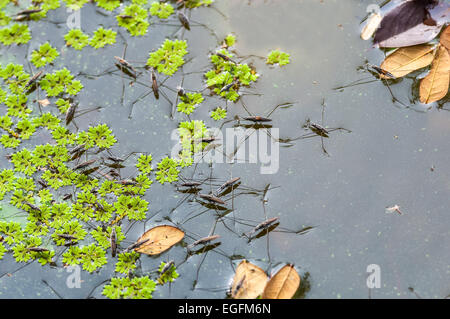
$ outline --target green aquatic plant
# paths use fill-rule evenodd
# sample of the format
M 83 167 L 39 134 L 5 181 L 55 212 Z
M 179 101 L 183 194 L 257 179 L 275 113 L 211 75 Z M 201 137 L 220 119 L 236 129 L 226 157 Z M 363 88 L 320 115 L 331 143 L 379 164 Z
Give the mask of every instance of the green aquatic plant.
M 74 48 L 76 50 L 82 50 L 85 46 L 89 44 L 89 36 L 84 33 L 79 29 L 71 29 L 64 37 L 64 38 L 66 42 L 66 46 L 70 46 Z
M 10 169 L 3 169 L 0 173 L 0 200 L 3 200 L 5 194 L 13 190 L 14 188 L 14 182 L 15 180 L 14 171 Z
M 227 47 L 231 47 L 234 46 L 234 45 L 236 41 L 236 37 L 234 35 L 230 34 L 225 38 L 224 42 Z
M 205 73 L 206 81 L 207 85 L 212 91 L 230 101 L 236 102 L 239 97 L 238 91 L 241 86 L 248 86 L 253 82 L 257 80 L 259 76 L 251 67 L 246 64 L 239 64 L 233 61 L 234 55 L 226 49 L 219 49 L 215 54 L 211 55 L 211 61 L 214 65 L 214 68 Z
M 182 40 L 176 40 L 172 41 L 168 39 L 166 39 L 162 46 L 156 51 L 151 53 L 149 58 L 147 61 L 147 65 L 157 69 L 158 72 L 171 76 L 185 63 L 183 57 L 188 53 L 187 48 L 187 42 Z
M 17 44 L 23 44 L 28 43 L 31 39 L 31 34 L 28 26 L 26 25 L 18 24 L 16 23 L 11 26 L 12 27 L 0 29 L 0 42 L 4 44 L 5 45 L 10 45 L 14 43 Z
M 152 161 L 152 156 L 150 155 L 146 155 L 142 154 L 138 159 L 138 164 L 137 162 L 136 166 L 140 172 L 144 174 L 148 174 L 151 173 L 152 169 L 151 163 Z
M 36 168 L 33 164 L 33 160 L 32 162 L 33 157 L 31 152 L 27 149 L 24 149 L 11 155 L 11 162 L 12 162 L 14 166 L 14 170 L 17 172 L 21 172 L 29 176 L 33 174 L 36 170 Z
M 78 10 L 82 8 L 89 0 L 63 0 L 66 4 L 67 7 L 73 10 Z
M 102 294 L 111 299 L 152 299 L 152 294 L 156 287 L 156 283 L 147 276 L 142 277 L 128 278 L 129 277 L 121 278 L 112 278 L 110 284 L 104 286 Z
M 38 68 L 50 63 L 59 56 L 59 54 L 57 50 L 51 46 L 49 42 L 46 42 L 40 46 L 38 50 L 34 50 L 31 55 L 31 62 Z
M 120 6 L 121 1 L 117 0 L 95 0 L 98 6 L 108 11 L 112 11 L 118 7 Z
M 124 218 L 126 216 L 130 220 L 141 220 L 145 219 L 146 214 L 148 207 L 148 202 L 145 200 L 138 197 L 131 196 L 125 195 L 120 195 L 114 205 L 116 212 L 120 219 Z
M 11 18 L 6 14 L 2 11 L 0 11 L 0 26 L 5 26 L 9 24 L 11 20 Z
M 89 139 L 91 143 L 95 144 L 97 147 L 106 149 L 109 148 L 114 145 L 117 141 L 112 133 L 112 131 L 106 124 L 102 124 L 94 127 L 90 127 L 87 134 L 87 138 Z
M 97 241 L 98 245 L 104 249 L 111 247 L 111 243 L 110 240 L 113 227 L 116 233 L 116 244 L 119 245 L 125 238 L 125 237 L 120 226 L 110 226 L 105 229 L 105 230 L 100 227 L 100 226 L 95 229 L 91 231 L 91 236 Z
M 213 111 L 211 113 L 211 118 L 212 118 L 217 121 L 222 119 L 226 118 L 227 114 L 227 113 L 226 109 L 220 108 L 222 107 L 218 107 Z
M 118 261 L 116 265 L 115 271 L 119 273 L 126 274 L 128 274 L 135 269 L 136 269 L 136 263 L 140 256 L 140 254 L 133 251 L 131 252 L 126 252 L 118 254 Z
M 83 87 L 80 81 L 74 79 L 74 77 L 68 69 L 64 68 L 60 70 L 53 73 L 47 73 L 44 78 L 40 82 L 41 88 L 47 92 L 47 96 L 51 97 L 60 95 L 65 92 L 70 95 L 76 95 L 80 92 Z
M 179 165 L 182 167 L 187 167 L 193 164 L 193 158 L 194 154 L 202 151 L 207 144 L 202 142 L 201 143 L 201 139 L 208 136 L 208 131 L 203 121 L 192 120 L 194 121 L 189 121 L 181 122 L 179 125 L 178 131 L 180 139 L 180 142 L 182 149 L 179 155 L 180 159 Z
M 149 22 L 147 20 L 148 16 L 148 12 L 140 6 L 136 4 L 132 4 L 124 8 L 121 14 L 117 16 L 118 25 L 125 28 L 129 31 L 132 36 L 145 35 L 147 32 L 149 26 Z
M 188 115 L 192 113 L 195 109 L 196 106 L 200 104 L 204 101 L 204 99 L 201 93 L 186 93 L 185 95 L 180 97 L 181 102 L 177 105 L 177 110 L 178 112 L 182 112 Z
M 266 64 L 279 64 L 281 67 L 290 63 L 290 55 L 287 53 L 277 50 L 272 50 L 268 55 L 266 60 Z
M 65 114 L 70 107 L 70 100 L 61 98 L 59 98 L 55 103 L 58 107 L 60 111 L 60 113 Z
M 96 49 L 102 48 L 108 44 L 113 44 L 116 42 L 116 38 L 117 32 L 116 32 L 111 29 L 104 29 L 103 27 L 99 27 L 94 33 L 93 37 L 90 39 L 89 44 L 90 45 Z
M 172 264 L 168 270 L 167 270 L 159 276 L 158 281 L 161 285 L 162 285 L 168 282 L 173 282 L 177 277 L 178 279 L 179 275 L 174 264 Z M 161 264 L 159 268 L 159 272 L 161 273 L 166 265 L 168 263 L 164 262 L 161 262 Z
M 156 180 L 163 184 L 166 182 L 171 183 L 178 180 L 179 170 L 177 161 L 171 158 L 167 157 L 165 157 L 158 163 L 157 168 L 156 176 Z
M 107 263 L 106 253 L 104 249 L 94 244 L 90 244 L 92 245 L 84 246 L 81 250 L 81 258 L 82 268 L 87 271 L 92 272 L 100 268 Z
M 212 4 L 213 2 L 213 0 L 184 0 L 183 2 L 185 7 L 190 8 L 194 8 L 202 6 L 208 6 Z
M 166 19 L 170 17 L 174 12 L 174 8 L 173 7 L 170 3 L 158 2 L 153 2 L 151 5 L 150 9 L 150 13 L 152 16 L 156 16 L 161 19 Z

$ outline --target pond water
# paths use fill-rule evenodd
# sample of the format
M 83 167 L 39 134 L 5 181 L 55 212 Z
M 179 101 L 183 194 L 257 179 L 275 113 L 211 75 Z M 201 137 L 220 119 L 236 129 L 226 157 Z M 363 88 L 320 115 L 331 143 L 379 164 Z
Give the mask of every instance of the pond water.
M 291 54 L 291 63 L 283 67 L 270 67 L 257 57 L 248 57 L 261 76 L 247 91 L 260 94 L 249 94 L 241 98 L 251 114 L 265 116 L 278 104 L 296 101 L 292 106 L 278 109 L 270 115 L 272 128 L 279 128 L 279 137 L 285 141 L 279 145 L 279 170 L 273 174 L 260 174 L 261 163 L 203 164 L 182 170 L 182 176 L 202 180 L 214 176 L 214 185 L 204 184 L 204 193 L 232 177 L 239 176 L 242 183 L 227 198 L 227 215 L 219 223 L 217 215 L 225 212 L 203 207 L 194 198 L 178 191 L 176 185 L 154 183 L 144 198 L 151 203 L 147 223 L 137 223 L 131 228 L 128 240 L 136 240 L 146 228 L 171 222 L 186 231 L 186 244 L 209 234 L 212 228 L 221 236 L 220 245 L 209 251 L 187 257 L 185 247 L 178 245 L 159 256 L 141 258 L 142 272 L 154 271 L 162 260 L 174 259 L 180 276 L 172 284 L 159 287 L 153 294 L 155 298 L 225 298 L 237 264 L 244 258 L 272 273 L 286 263 L 293 263 L 302 277 L 301 298 L 416 298 L 409 287 L 425 298 L 443 298 L 450 293 L 449 209 L 450 205 L 450 114 L 444 101 L 441 109 L 417 104 L 412 89 L 416 78 L 406 78 L 390 87 L 396 97 L 412 106 L 406 107 L 393 102 L 388 88 L 380 81 L 338 90 L 333 89 L 371 75 L 360 68 L 367 62 L 378 65 L 384 60 L 384 53 L 359 37 L 361 22 L 371 1 L 265 0 L 217 0 L 212 7 L 192 10 L 191 20 L 207 25 L 221 39 L 231 32 L 237 37 L 236 50 L 240 56 L 265 56 L 275 48 Z M 111 151 L 116 155 L 124 157 L 131 152 L 150 152 L 156 162 L 168 155 L 175 144 L 170 135 L 186 117 L 177 112 L 174 120 L 170 119 L 171 106 L 163 97 L 156 101 L 152 94 L 135 104 L 130 115 L 130 103 L 150 89 L 129 82 L 116 73 L 90 77 L 84 74 L 99 74 L 113 66 L 113 56 L 121 56 L 127 42 L 126 59 L 143 66 L 149 52 L 159 47 L 166 37 L 178 29 L 172 26 L 152 25 L 145 37 L 131 38 L 122 27 L 116 44 L 97 51 L 87 46 L 81 53 L 64 46 L 66 10 L 61 8 L 49 15 L 49 20 L 64 22 L 56 24 L 44 21 L 29 23 L 34 36 L 29 46 L 1 47 L 1 62 L 24 62 L 24 56 L 48 40 L 61 51 L 61 57 L 55 60 L 54 70 L 66 66 L 86 86 L 78 97 L 84 109 L 101 106 L 100 110 L 83 115 L 74 120 L 81 130 L 104 122 L 111 127 L 118 141 Z M 101 297 L 102 284 L 115 273 L 112 262 L 94 274 L 81 273 L 81 288 L 67 288 L 67 271 L 61 267 L 43 267 L 37 263 L 18 265 L 8 253 L 0 263 L 0 298 L 58 298 L 58 294 L 66 298 Z M 203 26 L 193 26 L 192 31 L 184 33 L 191 61 L 184 66 L 184 87 L 189 90 L 203 90 L 205 83 L 200 72 L 210 68 L 209 55 L 218 45 L 217 39 Z M 100 25 L 117 29 L 115 17 L 99 14 L 93 4 L 87 4 L 81 10 L 82 30 L 90 34 Z M 267 217 L 279 217 L 280 224 L 275 230 L 250 242 L 242 235 Z M 210 111 L 226 103 L 215 97 L 209 97 L 189 118 L 203 120 L 211 128 L 219 125 L 209 117 Z M 307 119 L 331 128 L 346 128 L 331 132 L 329 138 L 294 139 L 307 133 L 303 127 Z M 367 267 L 372 264 L 380 265 L 382 287 L 369 290 L 366 284 Z M 228 103 L 228 120 L 248 115 L 242 103 Z M 181 82 L 181 71 L 164 84 L 174 89 Z M 122 175 L 132 174 L 135 157 L 131 156 Z M 386 207 L 399 204 L 402 214 L 386 214 Z M 165 94 L 175 99 L 174 93 L 163 87 Z M 237 121 L 225 123 L 223 129 L 233 127 Z M 139 80 L 149 83 L 149 74 Z M 308 229 L 298 234 L 287 231 Z M 49 137 L 38 135 L 44 141 Z

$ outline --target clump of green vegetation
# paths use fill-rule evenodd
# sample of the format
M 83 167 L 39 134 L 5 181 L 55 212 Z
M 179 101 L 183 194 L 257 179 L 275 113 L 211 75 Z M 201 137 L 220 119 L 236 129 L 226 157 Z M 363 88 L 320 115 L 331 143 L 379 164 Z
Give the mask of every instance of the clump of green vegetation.
M 177 105 L 177 111 L 180 112 L 184 113 L 188 115 L 192 113 L 195 109 L 196 106 L 200 104 L 204 101 L 204 99 L 201 93 L 186 93 L 186 95 L 180 97 L 181 102 Z
M 23 44 L 28 43 L 31 39 L 31 34 L 29 29 L 27 25 L 25 25 L 14 23 L 10 28 L 6 28 L 0 29 L 0 42 L 5 45 L 10 45 L 14 43 L 17 44 Z
M 159 284 L 163 285 L 164 284 L 168 282 L 173 282 L 177 277 L 178 279 L 179 275 L 174 264 L 172 264 L 169 269 L 165 270 L 164 273 L 161 274 L 158 279 Z M 165 262 L 161 262 L 159 269 L 160 274 L 164 269 L 167 263 Z
M 150 56 L 147 62 L 147 65 L 157 69 L 158 72 L 171 76 L 185 63 L 183 58 L 187 53 L 187 42 L 182 40 L 173 40 L 166 39 L 162 46 L 157 51 L 150 53 Z
M 64 38 L 66 42 L 66 46 L 70 46 L 74 48 L 76 50 L 82 50 L 85 46 L 89 44 L 89 36 L 84 33 L 79 29 L 71 29 L 64 37 Z
M 227 48 L 230 47 L 234 46 L 234 45 L 236 41 L 236 37 L 234 35 L 230 34 L 225 38 L 224 43 L 224 44 Z
M 174 12 L 174 10 L 173 6 L 169 3 L 157 2 L 153 2 L 151 5 L 150 9 L 150 13 L 152 16 L 156 16 L 161 19 L 166 19 L 170 17 Z
M 119 26 L 124 27 L 129 31 L 132 36 L 145 35 L 149 26 L 147 19 L 148 15 L 147 10 L 146 10 L 137 4 L 132 4 L 126 7 L 125 7 L 123 12 L 117 16 L 117 19 Z
M 95 0 L 98 6 L 108 11 L 112 11 L 121 5 L 119 0 Z
M 40 46 L 38 50 L 34 50 L 31 55 L 31 62 L 38 68 L 50 63 L 59 56 L 59 54 L 57 50 L 51 46 L 49 42 L 46 42 Z
M 64 68 L 51 74 L 47 73 L 44 78 L 40 81 L 40 85 L 42 89 L 46 91 L 47 96 L 51 97 L 61 95 L 59 94 L 66 93 L 75 96 L 80 92 L 83 87 L 80 81 L 74 80 L 74 76 L 70 72 L 68 69 Z
M 201 6 L 208 6 L 212 4 L 213 2 L 213 0 L 186 0 L 182 2 L 184 2 L 184 6 L 188 8 L 195 8 Z
M 208 131 L 203 121 L 192 120 L 194 121 L 186 121 L 179 124 L 178 132 L 180 137 L 180 142 L 182 149 L 179 155 L 180 157 L 180 161 L 179 163 L 181 167 L 186 167 L 192 165 L 193 161 L 194 154 L 199 153 L 203 150 L 207 143 L 201 142 L 201 139 L 208 137 Z
M 112 278 L 110 284 L 106 285 L 103 290 L 102 294 L 111 299 L 152 299 L 152 294 L 156 287 L 156 283 L 147 276 L 142 277 L 128 278 L 129 277 L 121 278 Z
M 95 31 L 93 36 L 90 40 L 89 44 L 96 49 L 102 48 L 108 44 L 113 44 L 116 42 L 116 38 L 117 32 L 116 32 L 111 29 L 104 29 L 102 26 Z
M 151 161 L 152 163 L 152 156 L 150 155 L 146 155 L 142 154 L 138 159 L 138 162 L 136 166 L 142 174 L 150 174 L 152 170 Z
M 267 64 L 279 64 L 281 67 L 290 63 L 290 55 L 287 53 L 278 50 L 274 50 L 269 53 L 269 54 L 266 61 Z
M 178 166 L 178 162 L 175 160 L 171 158 L 167 157 L 165 157 L 158 163 L 157 168 L 156 176 L 156 180 L 163 184 L 166 182 L 171 183 L 178 180 L 179 171 Z
M 211 61 L 215 67 L 206 73 L 205 74 L 207 85 L 212 91 L 230 101 L 236 102 L 239 98 L 239 88 L 242 86 L 248 86 L 253 82 L 257 80 L 259 76 L 251 67 L 246 64 L 242 64 L 236 63 L 233 59 L 236 57 L 228 50 L 223 48 L 216 51 L 216 54 L 211 55 Z M 229 36 L 225 42 L 226 43 L 234 44 L 235 40 L 233 36 Z
M 82 8 L 89 0 L 63 0 L 66 4 L 67 7 L 73 10 L 78 10 Z
M 227 114 L 227 110 L 220 107 L 219 107 L 212 111 L 211 114 L 211 118 L 212 118 L 217 121 L 222 119 L 226 118 Z

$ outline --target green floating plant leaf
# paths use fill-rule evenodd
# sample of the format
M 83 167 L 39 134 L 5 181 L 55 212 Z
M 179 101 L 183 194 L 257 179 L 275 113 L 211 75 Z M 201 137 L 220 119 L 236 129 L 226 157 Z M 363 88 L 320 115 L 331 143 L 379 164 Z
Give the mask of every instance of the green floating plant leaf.
M 215 109 L 215 110 L 211 112 L 211 118 L 212 118 L 217 121 L 222 119 L 226 118 L 227 114 L 227 111 L 224 109 L 220 107 L 219 107 Z
M 208 6 L 212 4 L 213 2 L 213 0 L 184 0 L 184 6 L 188 8 L 195 8 L 201 6 Z
M 27 25 L 17 24 L 13 24 L 10 28 L 6 28 L 0 29 L 0 42 L 4 44 L 5 45 L 10 45 L 14 43 L 17 44 L 24 44 L 31 40 L 31 34 L 29 29 Z
M 89 0 L 63 0 L 66 4 L 67 7 L 74 10 L 78 10 L 82 8 Z
M 173 41 L 166 39 L 162 46 L 156 51 L 150 54 L 150 56 L 146 64 L 157 69 L 158 72 L 171 76 L 185 63 L 183 58 L 187 53 L 187 42 L 182 40 L 177 40 Z
M 149 22 L 147 20 L 148 15 L 147 11 L 140 6 L 136 4 L 132 4 L 126 7 L 125 7 L 123 12 L 117 16 L 117 19 L 119 26 L 124 27 L 129 31 L 132 36 L 145 35 L 149 26 Z
M 153 2 L 151 5 L 150 9 L 150 13 L 152 16 L 156 16 L 161 19 L 166 19 L 171 15 L 174 13 L 174 9 L 172 5 L 169 3 L 157 2 Z
M 136 261 L 140 258 L 140 254 L 134 251 L 128 253 L 127 252 L 119 254 L 118 257 L 118 262 L 116 263 L 116 267 L 115 271 L 119 273 L 126 274 L 128 274 L 136 268 Z
M 98 6 L 108 11 L 112 11 L 121 5 L 119 0 L 94 0 L 96 1 Z
M 31 55 L 31 62 L 38 68 L 39 68 L 47 64 L 52 62 L 55 58 L 59 56 L 59 55 L 58 51 L 54 48 L 47 42 L 40 46 L 38 50 L 34 50 Z
M 101 48 L 107 45 L 108 44 L 113 44 L 116 42 L 116 38 L 117 32 L 116 32 L 111 29 L 104 29 L 102 26 L 95 31 L 93 36 L 90 41 L 89 44 L 96 49 Z
M 84 33 L 79 29 L 71 29 L 64 37 L 64 38 L 66 42 L 66 46 L 70 46 L 74 48 L 76 50 L 82 50 L 88 43 L 89 45 L 89 36 Z
M 266 62 L 266 64 L 279 64 L 281 67 L 290 63 L 290 55 L 287 53 L 277 50 L 272 50 L 268 55 Z
M 142 154 L 138 159 L 138 164 L 137 162 L 136 166 L 142 174 L 147 174 L 151 173 L 152 169 L 151 164 L 152 160 L 152 156 L 150 155 L 146 155 Z
M 186 93 L 186 95 L 180 97 L 181 102 L 178 104 L 177 109 L 178 112 L 182 112 L 188 115 L 192 113 L 195 109 L 196 106 L 202 103 L 204 99 L 201 93 Z
M 73 76 L 68 69 L 64 68 L 64 69 L 57 71 L 53 74 L 47 73 L 44 78 L 40 81 L 40 85 L 42 89 L 46 91 L 49 97 L 57 96 L 65 92 L 71 95 L 76 95 L 83 87 L 80 81 L 74 80 Z
M 158 169 L 156 173 L 156 180 L 163 184 L 167 182 L 171 183 L 178 180 L 178 175 L 180 171 L 178 169 L 178 164 L 175 160 L 168 157 L 166 157 L 159 162 L 157 166 Z
M 168 270 L 167 270 L 159 276 L 158 281 L 158 282 L 162 285 L 168 282 L 173 282 L 177 277 L 178 279 L 179 275 L 174 264 L 172 264 Z M 159 272 L 161 273 L 166 265 L 167 264 L 166 262 L 162 262 L 159 268 Z
M 111 299 L 152 299 L 152 294 L 156 287 L 156 283 L 147 276 L 142 277 L 130 278 L 112 278 L 110 284 L 106 285 L 105 286 L 102 292 L 102 294 Z
M 95 127 L 90 127 L 87 134 L 87 138 L 98 147 L 101 148 L 105 148 L 105 149 L 109 148 L 117 142 L 117 141 L 112 133 L 112 129 L 111 131 L 106 124 L 102 124 Z

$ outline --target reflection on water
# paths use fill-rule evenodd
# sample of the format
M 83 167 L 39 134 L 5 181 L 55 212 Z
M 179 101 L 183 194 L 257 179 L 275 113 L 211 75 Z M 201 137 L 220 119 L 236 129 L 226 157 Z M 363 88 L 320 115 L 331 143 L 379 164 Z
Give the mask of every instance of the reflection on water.
M 385 54 L 359 38 L 360 24 L 371 1 L 323 1 L 307 0 L 263 1 L 217 1 L 214 9 L 194 10 L 191 19 L 209 26 L 221 40 L 230 32 L 237 36 L 236 51 L 242 56 L 253 55 L 248 60 L 262 75 L 241 102 L 229 104 L 226 128 L 236 126 L 235 116 L 244 117 L 249 114 L 265 116 L 278 104 L 296 101 L 292 106 L 278 109 L 270 115 L 270 127 L 280 128 L 280 169 L 275 175 L 260 175 L 259 165 L 247 163 L 200 165 L 182 171 L 185 180 L 201 181 L 200 189 L 154 184 L 146 197 L 150 204 L 147 223 L 133 224 L 128 237 L 130 243 L 153 225 L 170 222 L 186 231 L 185 241 L 157 258 L 143 256 L 138 271 L 143 274 L 155 271 L 161 260 L 175 260 L 180 276 L 175 282 L 156 290 L 153 296 L 165 298 L 225 298 L 237 265 L 243 257 L 270 273 L 282 263 L 293 263 L 303 279 L 295 298 L 368 298 L 366 267 L 375 263 L 381 268 L 381 288 L 370 290 L 370 298 L 416 298 L 408 288 L 412 287 L 422 298 L 442 298 L 447 295 L 450 253 L 445 244 L 449 240 L 450 168 L 448 142 L 450 134 L 450 114 L 444 100 L 438 107 L 424 108 L 417 104 L 417 79 L 410 77 L 389 83 L 389 89 L 380 80 L 339 90 L 333 89 L 371 75 L 360 68 L 367 63 L 379 65 Z M 78 53 L 64 47 L 65 26 L 42 22 L 31 24 L 36 28 L 30 49 L 47 40 L 60 49 L 62 58 L 55 61 L 55 68 L 66 66 L 87 87 L 79 97 L 84 110 L 101 105 L 99 109 L 74 119 L 80 130 L 97 123 L 106 123 L 112 127 L 119 143 L 113 150 L 114 156 L 125 157 L 132 152 L 150 152 L 162 157 L 169 153 L 174 143 L 170 134 L 184 118 L 177 111 L 174 120 L 169 119 L 176 93 L 166 88 L 176 88 L 181 82 L 188 91 L 205 89 L 201 72 L 209 68 L 208 54 L 219 44 L 208 28 L 197 26 L 183 35 L 188 39 L 190 60 L 175 77 L 164 81 L 163 91 L 168 98 L 154 99 L 150 88 L 133 83 L 140 80 L 150 85 L 150 73 L 141 68 L 142 76 L 135 81 L 123 75 L 108 57 L 123 56 L 126 43 L 126 59 L 143 65 L 151 51 L 158 47 L 176 27 L 153 25 L 146 36 L 131 40 L 122 29 L 117 44 L 101 51 L 86 47 L 82 58 Z M 21 297 L 101 297 L 101 286 L 115 272 L 110 263 L 97 274 L 82 273 L 82 288 L 71 289 L 64 283 L 68 274 L 65 269 L 42 267 L 37 263 L 18 268 L 11 256 L 6 256 L 0 265 L 0 298 Z M 100 23 L 107 27 L 116 25 L 114 17 L 100 16 L 90 4 L 82 9 L 83 30 L 90 34 Z M 211 192 L 236 175 L 242 183 L 225 194 L 225 206 L 201 200 L 197 195 Z M 266 66 L 257 56 L 264 56 L 276 47 L 291 54 L 291 64 L 282 68 Z M 217 125 L 209 116 L 210 111 L 226 103 L 211 96 L 190 118 L 204 120 L 211 128 Z M 267 217 L 278 217 L 281 224 L 249 242 L 245 235 Z M 220 242 L 187 253 L 184 246 L 212 233 L 221 235 Z M 2 48 L 2 63 L 24 58 L 27 47 Z M 385 213 L 385 208 L 398 204 L 402 209 L 403 215 Z M 328 136 L 318 134 L 307 121 L 325 129 Z M 393 102 L 390 88 L 395 97 L 412 107 L 407 108 Z M 63 19 L 65 13 L 62 9 L 54 20 Z M 123 176 L 134 171 L 127 167 L 122 170 Z M 133 154 L 123 165 L 133 165 Z M 268 129 L 261 125 L 252 129 Z

